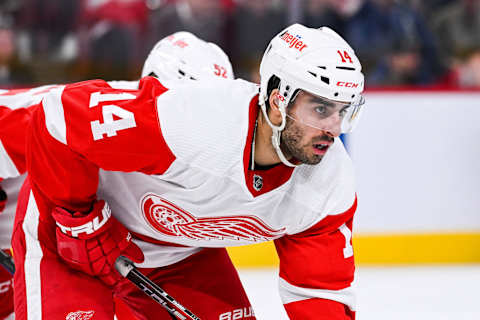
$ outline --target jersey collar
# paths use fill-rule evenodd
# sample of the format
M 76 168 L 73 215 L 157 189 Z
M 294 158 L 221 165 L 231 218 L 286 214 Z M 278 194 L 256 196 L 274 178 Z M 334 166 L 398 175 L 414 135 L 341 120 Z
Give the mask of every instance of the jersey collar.
M 255 197 L 276 189 L 286 183 L 290 178 L 295 168 L 291 167 L 288 167 L 281 163 L 279 164 L 264 170 L 258 170 L 258 167 L 254 170 L 250 170 L 250 162 L 252 150 L 255 127 L 260 108 L 258 104 L 259 96 L 257 95 L 251 99 L 249 107 L 249 122 L 247 138 L 245 144 L 243 159 L 245 182 L 247 187 L 251 194 Z

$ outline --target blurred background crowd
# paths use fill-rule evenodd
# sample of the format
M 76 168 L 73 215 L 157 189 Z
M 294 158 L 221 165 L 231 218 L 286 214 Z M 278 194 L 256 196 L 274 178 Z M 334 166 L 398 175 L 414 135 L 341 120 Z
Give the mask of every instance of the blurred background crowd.
M 268 41 L 288 24 L 299 22 L 311 27 L 329 26 L 345 37 L 355 50 L 364 67 L 367 87 L 416 86 L 431 86 L 461 88 L 480 87 L 480 0 L 214 0 L 0 0 L 0 87 L 14 87 L 52 83 L 64 83 L 96 78 L 108 80 L 134 80 L 139 78 L 143 62 L 156 41 L 176 31 L 187 30 L 205 40 L 215 42 L 230 56 L 236 76 L 258 82 L 258 65 Z

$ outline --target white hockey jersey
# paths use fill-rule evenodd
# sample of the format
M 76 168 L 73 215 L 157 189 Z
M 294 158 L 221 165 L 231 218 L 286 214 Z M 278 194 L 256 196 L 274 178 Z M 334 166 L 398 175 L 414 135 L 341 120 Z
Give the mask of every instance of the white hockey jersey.
M 142 79 L 138 90 L 113 89 L 108 83 L 97 80 L 56 88 L 42 100 L 42 107 L 35 111 L 28 137 L 28 169 L 35 196 L 45 195 L 51 203 L 73 210 L 87 211 L 96 197 L 106 200 L 112 208 L 112 214 L 130 230 L 146 257 L 142 267 L 164 266 L 178 261 L 205 247 L 235 246 L 274 240 L 280 260 L 280 292 L 285 305 L 305 301 L 338 301 L 354 310 L 353 296 L 350 289 L 354 271 L 351 231 L 356 202 L 351 161 L 338 137 L 320 164 L 314 166 L 302 165 L 294 169 L 280 164 L 268 170 L 249 170 L 254 129 L 258 111 L 258 86 L 241 80 L 179 83 L 175 82 L 162 84 L 152 77 Z M 40 208 L 40 219 L 50 214 Z

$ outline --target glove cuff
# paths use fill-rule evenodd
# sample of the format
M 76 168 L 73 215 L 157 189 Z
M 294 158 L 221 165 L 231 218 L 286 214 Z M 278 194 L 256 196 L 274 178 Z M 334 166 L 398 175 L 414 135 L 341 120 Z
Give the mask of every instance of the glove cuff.
M 53 210 L 52 215 L 55 220 L 58 227 L 61 232 L 69 237 L 81 239 L 90 239 L 107 230 L 112 221 L 110 208 L 104 200 L 100 200 L 95 203 L 92 210 L 86 215 L 79 217 L 77 212 L 72 214 L 66 210 L 60 207 L 57 207 Z

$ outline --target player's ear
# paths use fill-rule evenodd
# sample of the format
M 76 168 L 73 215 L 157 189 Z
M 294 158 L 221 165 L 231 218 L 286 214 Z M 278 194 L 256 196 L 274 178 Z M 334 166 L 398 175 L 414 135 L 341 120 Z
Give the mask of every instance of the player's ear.
M 270 120 L 274 125 L 280 125 L 282 121 L 282 116 L 280 111 L 279 110 L 279 102 L 280 104 L 279 95 L 280 93 L 278 89 L 273 89 L 269 97 L 269 103 L 270 109 L 269 107 L 268 113 Z

